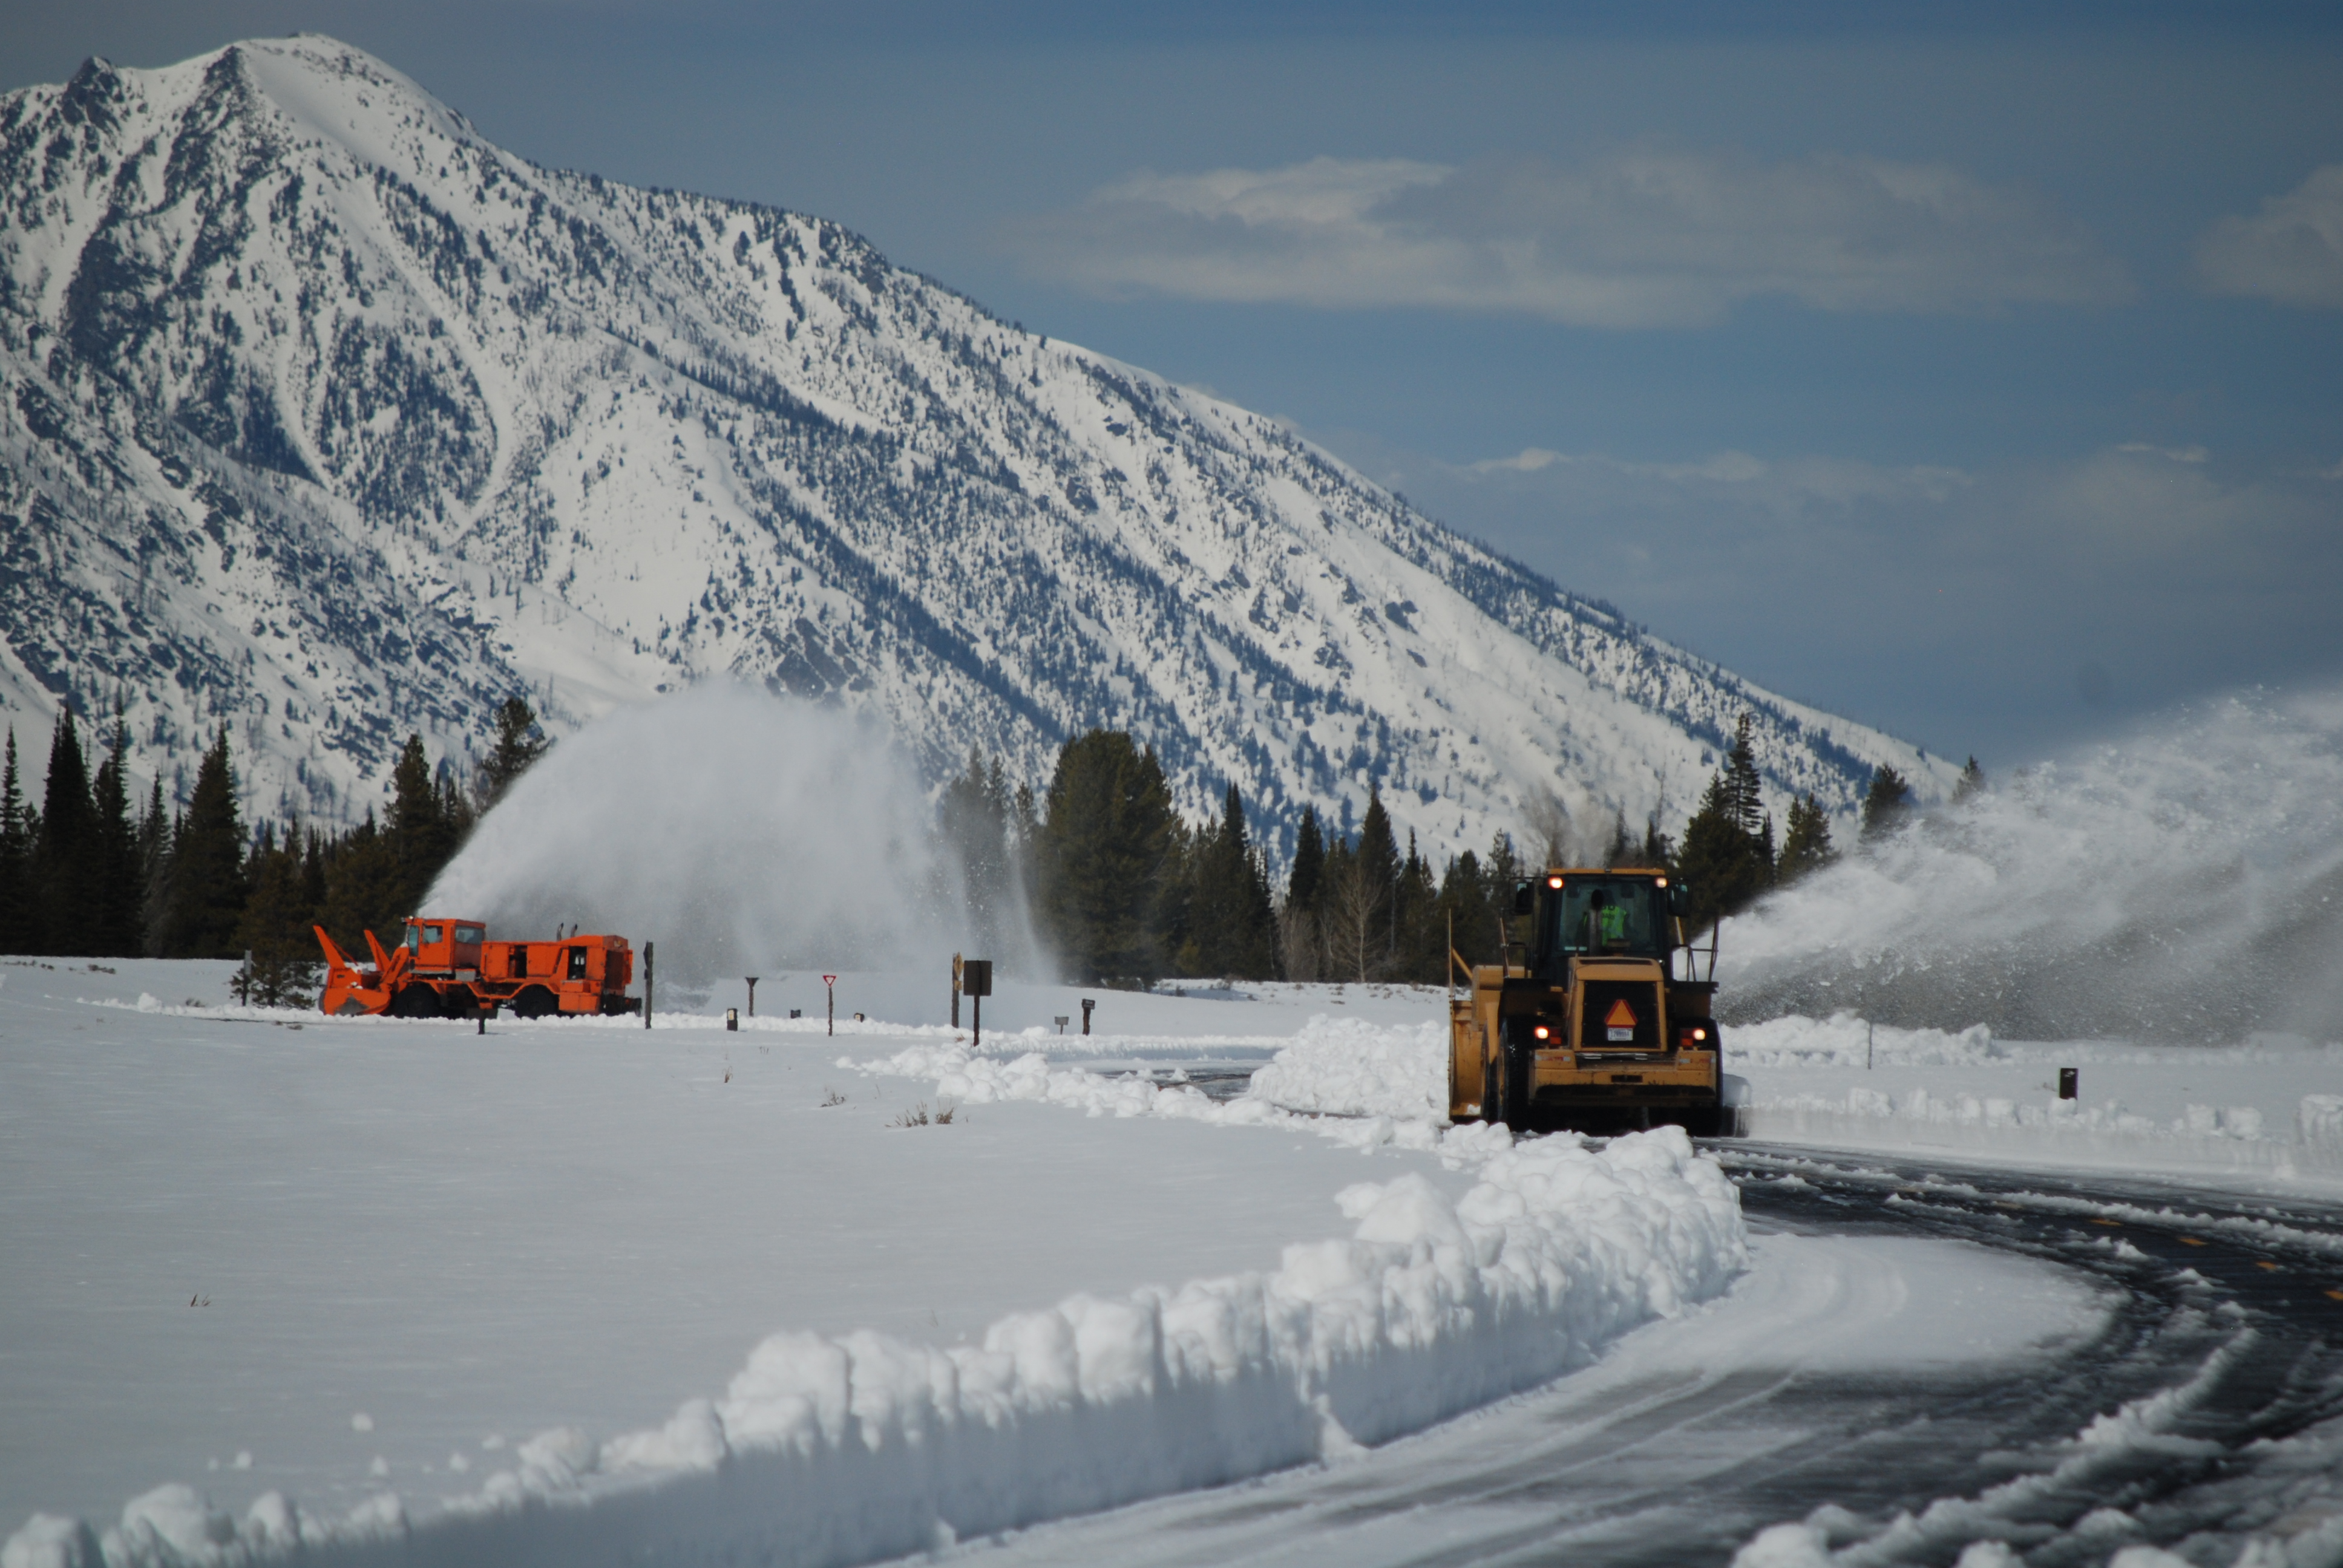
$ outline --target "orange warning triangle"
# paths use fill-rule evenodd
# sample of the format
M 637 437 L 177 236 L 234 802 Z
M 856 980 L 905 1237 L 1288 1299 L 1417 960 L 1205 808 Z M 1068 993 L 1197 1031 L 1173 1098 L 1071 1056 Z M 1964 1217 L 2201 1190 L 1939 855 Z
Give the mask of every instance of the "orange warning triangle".
M 1635 1015 L 1624 998 L 1615 1001 L 1605 1019 L 1605 1028 L 1619 1028 L 1633 1029 L 1636 1023 Z

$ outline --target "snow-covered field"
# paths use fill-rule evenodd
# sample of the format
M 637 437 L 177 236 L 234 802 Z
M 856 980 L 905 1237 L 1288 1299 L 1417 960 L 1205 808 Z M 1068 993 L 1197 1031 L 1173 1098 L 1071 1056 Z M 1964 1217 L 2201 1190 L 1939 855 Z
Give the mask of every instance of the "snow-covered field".
M 406 1540 L 423 1560 L 573 1563 L 623 1553 L 632 1539 L 749 1543 L 775 1561 L 846 1562 L 1315 1460 L 1413 1430 L 1589 1362 L 1617 1335 L 1725 1291 L 1746 1264 L 1737 1202 L 1715 1165 L 1667 1133 L 1594 1151 L 1393 1117 L 1307 1119 L 1252 1098 L 1219 1104 L 1171 1080 L 1305 1038 L 1417 1033 L 1429 995 L 1282 988 L 1249 1000 L 1103 994 L 1091 1042 L 1053 1034 L 1075 993 L 1009 988 L 980 1056 L 943 1027 L 853 1021 L 851 1012 L 936 1017 L 913 980 L 844 976 L 836 1040 L 799 979 L 759 984 L 759 1018 L 727 1033 L 715 1012 L 627 1021 L 491 1026 L 341 1020 L 225 1007 L 226 964 L 14 962 L 0 974 L 0 1506 L 13 1514 L 8 1568 L 101 1549 L 107 1563 L 216 1561 Z M 1107 1077 L 1025 1048 L 1025 1029 L 1151 1075 Z
M 226 1006 L 227 964 L 7 960 L 0 968 L 0 1503 L 12 1529 L 5 1564 L 265 1561 L 302 1543 L 313 1560 L 355 1560 L 395 1539 L 419 1562 L 613 1562 L 649 1541 L 757 1551 L 778 1562 L 851 1563 L 1353 1453 L 1592 1365 L 1638 1326 L 1702 1312 L 1712 1348 L 1747 1328 L 1700 1306 L 1728 1292 L 1777 1318 L 1795 1294 L 1766 1272 L 1817 1266 L 1785 1241 L 1750 1251 L 1730 1187 L 1672 1131 L 1591 1147 L 1443 1126 L 1437 991 L 1283 986 L 1145 995 L 1101 991 L 1087 1040 L 1075 990 L 1010 984 L 989 1005 L 983 1050 L 940 1020 L 944 990 L 922 976 L 842 975 L 832 1039 L 818 976 L 768 976 L 738 1033 L 721 1027 L 746 985 L 668 996 L 656 1019 L 470 1025 L 328 1019 Z M 2343 1050 L 2274 1040 L 2221 1050 L 2013 1043 L 1838 1019 L 1744 1026 L 1729 1040 L 1755 1137 L 2308 1183 L 2343 1175 Z M 2073 1331 L 2078 1308 L 2049 1291 L 2042 1311 L 1966 1344 L 1840 1303 L 1833 1343 L 1856 1332 L 1986 1358 Z M 1916 1254 L 1829 1265 L 1905 1302 L 1974 1265 Z M 1257 1069 L 1248 1092 L 1215 1100 L 1194 1087 L 1232 1068 Z M 2081 1100 L 2055 1101 L 2060 1065 L 2082 1070 Z

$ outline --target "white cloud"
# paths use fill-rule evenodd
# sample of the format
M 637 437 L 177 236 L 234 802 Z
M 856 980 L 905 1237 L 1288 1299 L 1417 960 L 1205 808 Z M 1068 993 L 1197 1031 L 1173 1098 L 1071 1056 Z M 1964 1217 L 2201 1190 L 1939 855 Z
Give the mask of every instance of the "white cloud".
M 2197 242 L 2195 258 L 2202 283 L 2214 293 L 2265 298 L 2278 303 L 2316 308 L 2343 308 L 2343 163 L 2315 169 L 2294 191 L 2264 200 L 2260 213 L 2251 217 L 2230 216 L 2217 222 Z
M 1600 454 L 1569 454 L 1532 447 L 1513 457 L 1479 460 L 1458 471 L 1483 479 L 1544 475 L 1548 493 L 1585 501 L 1622 502 L 1643 508 L 1725 502 L 1752 507 L 1778 517 L 1819 508 L 1844 509 L 1862 502 L 1942 502 L 1971 485 L 1972 477 L 1959 469 L 1936 466 L 1889 467 L 1827 456 L 1768 460 L 1732 448 L 1688 461 L 1666 463 L 1635 461 Z
M 1987 312 L 2018 303 L 2110 304 L 2131 297 L 2124 266 L 2040 196 L 2018 187 L 1987 186 L 1950 167 L 1825 155 L 1770 165 L 1741 154 L 1642 147 L 1608 152 L 1569 166 L 1523 158 L 1453 166 L 1416 161 L 1321 159 L 1269 170 L 1225 169 L 1193 175 L 1133 174 L 1100 188 L 1081 206 L 1023 226 L 1012 241 L 1035 268 L 1107 296 L 1159 295 L 1198 299 L 1348 307 L 1424 307 L 1520 314 L 1587 327 L 1682 327 L 1719 320 L 1740 300 L 1778 297 L 1826 311 Z

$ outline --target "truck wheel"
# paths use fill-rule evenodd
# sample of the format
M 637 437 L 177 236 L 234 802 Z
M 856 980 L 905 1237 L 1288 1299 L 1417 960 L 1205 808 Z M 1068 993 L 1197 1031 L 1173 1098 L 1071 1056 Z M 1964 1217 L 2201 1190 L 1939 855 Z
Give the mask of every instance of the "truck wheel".
M 1530 1112 L 1527 1058 L 1526 1054 L 1501 1042 L 1496 1069 L 1502 1083 L 1499 1117 L 1516 1136 L 1530 1131 Z
M 1498 1060 L 1484 1060 L 1481 1104 L 1481 1121 L 1493 1125 L 1506 1121 L 1503 1075 Z
M 417 983 L 403 987 L 392 997 L 388 1010 L 392 1016 L 408 1019 L 437 1018 L 442 1016 L 443 1010 L 440 996 L 433 988 L 426 984 Z
M 516 1016 L 522 1019 L 536 1019 L 552 1015 L 558 1011 L 558 1002 L 551 991 L 541 986 L 531 986 L 523 990 L 514 1000 L 511 1006 Z

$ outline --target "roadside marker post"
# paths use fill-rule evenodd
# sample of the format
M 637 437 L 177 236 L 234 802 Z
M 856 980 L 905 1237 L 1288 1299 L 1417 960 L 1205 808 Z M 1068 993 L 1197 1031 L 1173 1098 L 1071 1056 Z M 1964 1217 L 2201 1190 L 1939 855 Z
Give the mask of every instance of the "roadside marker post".
M 835 1011 L 835 1000 L 834 988 L 837 975 L 825 973 L 822 977 L 828 992 L 828 1019 L 826 1033 L 834 1037 Z
M 981 1000 L 991 994 L 992 965 L 990 960 L 965 960 L 961 966 L 961 992 L 970 999 L 972 1030 L 971 1049 L 981 1049 Z

